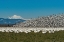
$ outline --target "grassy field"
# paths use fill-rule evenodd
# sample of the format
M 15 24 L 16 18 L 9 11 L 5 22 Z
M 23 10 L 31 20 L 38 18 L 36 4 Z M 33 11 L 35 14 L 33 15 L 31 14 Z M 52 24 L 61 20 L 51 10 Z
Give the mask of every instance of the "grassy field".
M 29 33 L 27 33 L 27 34 L 23 32 L 21 33 L 8 32 L 0 32 L 0 42 L 64 42 L 64 31 L 58 31 L 57 33 L 57 31 L 54 33 L 48 33 L 48 32 L 44 34 L 40 31 L 41 32 L 35 33 L 33 31 Z

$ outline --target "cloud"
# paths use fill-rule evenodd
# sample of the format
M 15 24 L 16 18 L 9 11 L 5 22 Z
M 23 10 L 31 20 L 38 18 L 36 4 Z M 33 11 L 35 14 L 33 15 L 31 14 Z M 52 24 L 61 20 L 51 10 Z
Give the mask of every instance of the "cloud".
M 17 15 L 12 15 L 14 16 L 9 17 L 9 19 L 24 19 L 22 17 Z

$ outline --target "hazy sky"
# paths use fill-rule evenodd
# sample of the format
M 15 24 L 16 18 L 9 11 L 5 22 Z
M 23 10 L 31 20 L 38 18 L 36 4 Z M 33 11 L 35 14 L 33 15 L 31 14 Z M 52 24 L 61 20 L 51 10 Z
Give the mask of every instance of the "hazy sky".
M 21 16 L 24 18 L 35 18 L 39 16 L 45 16 L 49 15 L 54 14 L 64 13 L 64 0 L 0 0 L 0 17 L 5 17 L 6 18 L 10 16 L 16 15 Z

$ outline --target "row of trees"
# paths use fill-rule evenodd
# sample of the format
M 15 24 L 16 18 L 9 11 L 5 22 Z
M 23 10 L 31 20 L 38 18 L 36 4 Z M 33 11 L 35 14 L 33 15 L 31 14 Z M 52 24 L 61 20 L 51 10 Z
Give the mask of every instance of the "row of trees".
M 12 24 L 0 24 L 0 27 L 12 27 L 14 25 Z

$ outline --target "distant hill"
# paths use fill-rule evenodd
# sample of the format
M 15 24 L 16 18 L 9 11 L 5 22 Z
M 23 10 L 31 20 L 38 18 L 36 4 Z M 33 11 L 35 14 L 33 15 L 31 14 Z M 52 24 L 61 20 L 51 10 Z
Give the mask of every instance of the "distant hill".
M 1 26 L 5 25 L 3 26 L 8 25 L 12 25 L 22 22 L 26 21 L 27 20 L 19 19 L 8 19 L 0 18 L 0 26 Z

